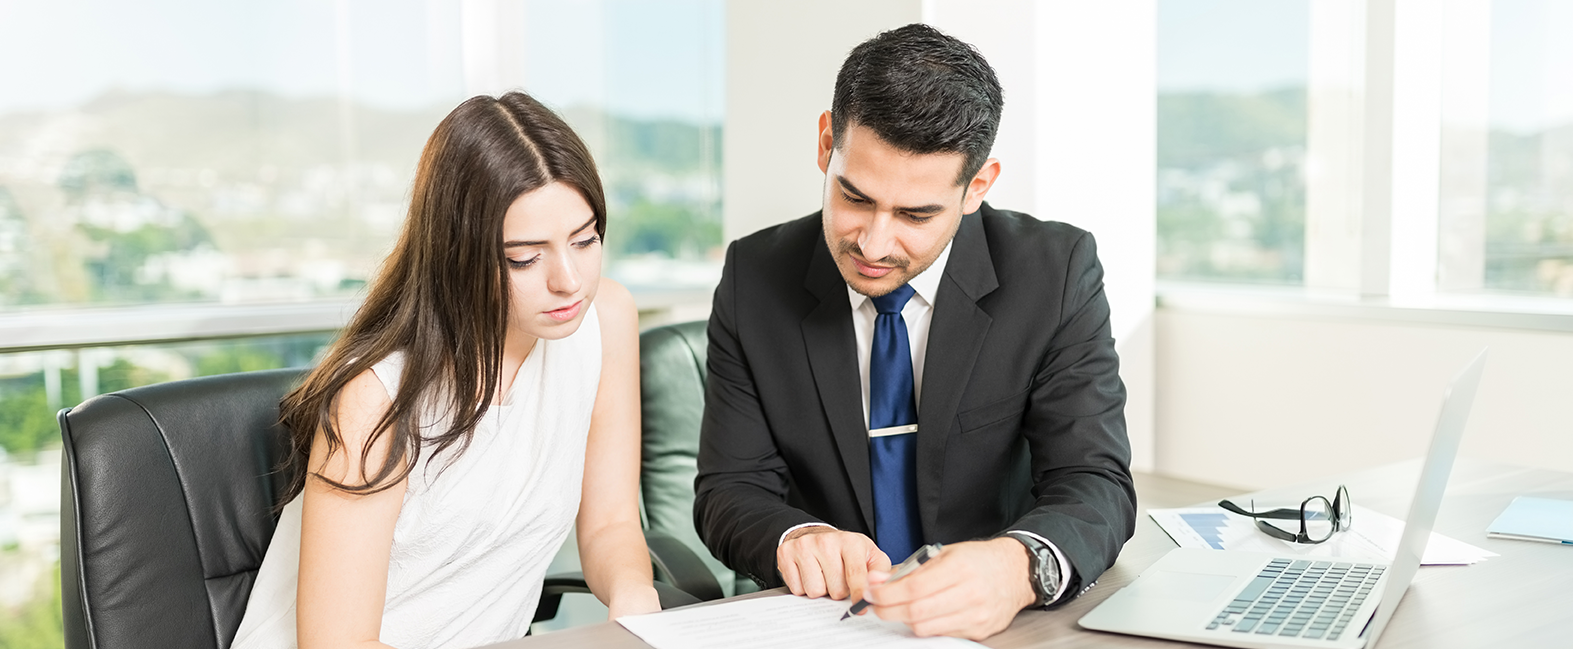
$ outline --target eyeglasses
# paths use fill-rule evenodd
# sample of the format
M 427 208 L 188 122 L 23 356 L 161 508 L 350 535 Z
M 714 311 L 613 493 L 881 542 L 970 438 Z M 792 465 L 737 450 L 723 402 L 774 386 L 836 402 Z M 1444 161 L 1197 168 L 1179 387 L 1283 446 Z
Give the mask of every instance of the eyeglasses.
M 1298 534 L 1282 529 L 1263 520 L 1256 520 L 1257 527 L 1272 537 L 1296 543 L 1315 544 L 1327 541 L 1334 533 L 1352 528 L 1352 501 L 1346 488 L 1340 484 L 1331 502 L 1323 496 L 1313 496 L 1304 500 L 1298 509 L 1282 508 L 1261 512 L 1248 511 L 1227 500 L 1220 501 L 1219 506 L 1232 513 L 1257 519 L 1298 520 L 1300 525 Z

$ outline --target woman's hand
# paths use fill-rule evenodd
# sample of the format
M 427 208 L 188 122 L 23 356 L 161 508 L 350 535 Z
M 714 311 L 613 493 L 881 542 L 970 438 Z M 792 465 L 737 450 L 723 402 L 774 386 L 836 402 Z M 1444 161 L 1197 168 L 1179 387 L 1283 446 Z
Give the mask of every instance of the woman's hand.
M 628 615 L 637 615 L 660 611 L 661 607 L 657 593 L 652 586 L 628 588 L 612 597 L 609 606 L 609 621 Z

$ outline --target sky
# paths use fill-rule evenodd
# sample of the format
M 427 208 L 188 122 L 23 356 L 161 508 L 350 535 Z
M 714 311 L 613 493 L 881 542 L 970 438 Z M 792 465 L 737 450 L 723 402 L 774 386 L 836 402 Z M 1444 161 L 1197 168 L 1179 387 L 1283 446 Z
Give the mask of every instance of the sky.
M 1552 126 L 1573 123 L 1573 26 L 1573 3 L 1566 0 L 1493 0 L 1491 11 L 1491 90 L 1490 119 L 1494 126 L 1520 132 L 1531 132 Z
M 559 106 L 582 104 L 611 106 L 621 114 L 648 117 L 681 117 L 691 121 L 720 121 L 724 107 L 724 12 L 722 0 L 651 1 L 647 0 L 604 0 L 598 1 L 530 0 L 525 10 L 525 75 L 532 91 L 549 104 Z M 599 25 L 600 29 L 564 29 L 574 25 Z
M 1157 83 L 1160 91 L 1250 92 L 1306 83 L 1309 67 L 1309 3 L 1316 0 L 1158 0 Z M 1523 133 L 1573 123 L 1573 19 L 1573 2 L 1566 0 L 1491 0 L 1490 29 L 1490 120 L 1493 126 Z M 1399 0 L 1400 20 L 1406 11 L 1445 11 L 1437 0 Z
M 1157 0 L 1157 83 L 1159 91 L 1251 92 L 1305 84 L 1308 76 L 1309 22 L 1308 0 Z
M 554 107 L 595 104 L 627 116 L 718 122 L 724 109 L 724 0 L 158 0 L 0 0 L 0 99 L 0 112 L 74 107 L 112 88 L 202 93 L 231 89 L 259 89 L 296 97 L 336 95 L 342 79 L 358 101 L 385 108 L 426 108 L 456 104 L 466 96 L 462 29 L 464 7 L 497 2 L 518 8 L 507 16 L 521 42 L 506 44 L 526 89 Z M 1256 91 L 1306 83 L 1308 67 L 1308 0 L 1158 0 L 1157 90 Z M 1499 127 L 1525 131 L 1573 121 L 1573 26 L 1573 3 L 1565 0 L 1493 0 L 1491 16 L 1491 121 Z M 1403 7 L 1432 7 L 1431 0 L 1412 0 Z
M 0 112 L 72 107 L 113 88 L 203 93 L 232 89 L 259 89 L 296 97 L 336 95 L 343 78 L 358 101 L 385 108 L 422 108 L 456 103 L 465 97 L 462 13 L 468 3 L 457 0 L 273 0 L 262 2 L 219 0 L 0 0 L 0 71 Z M 525 87 L 556 106 L 592 100 L 624 114 L 700 121 L 720 118 L 724 48 L 721 0 L 668 0 L 658 3 L 629 0 L 526 0 L 510 16 L 524 23 L 513 31 L 525 36 L 506 51 L 524 57 Z

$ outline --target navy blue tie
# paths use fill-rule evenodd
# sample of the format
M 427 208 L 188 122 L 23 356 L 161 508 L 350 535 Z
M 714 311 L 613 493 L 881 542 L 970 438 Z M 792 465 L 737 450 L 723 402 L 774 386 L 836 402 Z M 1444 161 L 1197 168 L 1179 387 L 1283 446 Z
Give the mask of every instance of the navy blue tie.
M 917 502 L 915 461 L 917 412 L 915 407 L 913 368 L 907 329 L 900 312 L 915 292 L 909 285 L 903 285 L 885 296 L 871 298 L 878 312 L 875 323 L 869 369 L 870 455 L 874 504 L 876 545 L 894 562 L 901 562 L 921 545 L 922 533 Z

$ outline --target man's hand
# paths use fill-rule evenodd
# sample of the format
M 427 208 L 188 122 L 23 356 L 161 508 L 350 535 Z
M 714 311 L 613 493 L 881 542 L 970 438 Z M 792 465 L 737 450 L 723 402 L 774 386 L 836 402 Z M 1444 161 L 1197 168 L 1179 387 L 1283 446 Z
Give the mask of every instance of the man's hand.
M 1007 628 L 1018 612 L 1037 601 L 1029 580 L 1030 561 L 1025 546 L 1011 537 L 990 540 L 946 545 L 937 556 L 903 579 L 886 585 L 890 573 L 874 570 L 868 574 L 869 592 L 864 595 L 873 605 L 871 610 L 882 619 L 900 621 L 909 625 L 917 636 L 951 636 L 980 641 Z
M 789 533 L 777 550 L 777 565 L 787 586 L 793 594 L 815 598 L 825 596 L 838 600 L 850 597 L 854 600 L 862 597 L 870 570 L 890 570 L 890 559 L 865 535 L 842 531 L 826 526 L 809 526 Z

